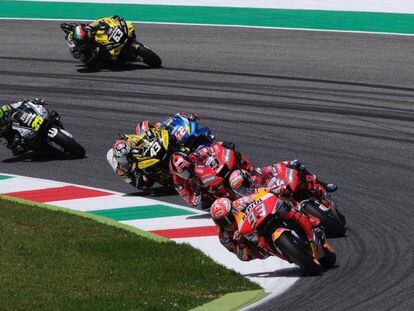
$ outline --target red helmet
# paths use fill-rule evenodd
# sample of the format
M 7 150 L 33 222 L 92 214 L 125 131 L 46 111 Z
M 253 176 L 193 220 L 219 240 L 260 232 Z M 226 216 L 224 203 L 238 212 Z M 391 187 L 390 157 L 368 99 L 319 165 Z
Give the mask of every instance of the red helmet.
M 170 168 L 172 171 L 172 173 L 177 175 L 184 179 L 188 179 L 192 177 L 194 173 L 194 165 L 190 159 L 185 153 L 181 152 L 177 152 L 172 155 L 170 163 Z
M 232 172 L 230 176 L 229 181 L 230 186 L 234 192 L 242 196 L 244 196 L 252 194 L 252 184 L 251 179 L 247 171 L 243 170 L 236 170 Z
M 210 209 L 210 213 L 214 222 L 221 228 L 223 229 L 228 228 L 236 223 L 235 220 L 234 216 L 232 212 L 232 202 L 230 199 L 226 198 L 220 198 L 216 200 L 215 200 L 211 206 Z

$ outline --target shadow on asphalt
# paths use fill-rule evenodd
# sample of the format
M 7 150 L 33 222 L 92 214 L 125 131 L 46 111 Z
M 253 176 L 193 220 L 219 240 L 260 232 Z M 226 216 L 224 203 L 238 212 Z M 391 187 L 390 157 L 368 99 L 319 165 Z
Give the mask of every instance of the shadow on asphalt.
M 2 160 L 1 162 L 3 163 L 7 163 L 30 162 L 40 162 L 59 161 L 76 160 L 80 160 L 80 159 L 71 155 L 67 153 L 56 152 L 28 152 L 28 153 Z
M 243 276 L 248 277 L 268 278 L 271 277 L 299 277 L 303 278 L 303 277 L 307 278 L 308 277 L 312 278 L 313 277 L 317 277 L 329 271 L 337 269 L 340 266 L 336 264 L 330 268 L 326 270 L 323 270 L 321 274 L 317 275 L 309 275 L 303 274 L 299 267 L 285 268 L 271 272 L 261 272 L 257 273 L 243 274 Z
M 174 188 L 170 189 L 172 188 L 156 187 L 158 188 L 143 189 L 139 191 L 126 194 L 125 196 L 150 196 L 154 197 L 161 196 L 170 196 L 177 195 L 177 193 Z
M 301 271 L 300 268 L 296 267 L 291 267 L 293 268 L 285 268 L 278 270 L 270 272 L 261 272 L 257 273 L 243 274 L 243 276 L 248 277 L 268 278 L 271 277 L 302 277 L 304 276 Z
M 100 65 L 93 67 L 88 67 L 81 64 L 77 66 L 82 68 L 77 69 L 77 72 L 82 73 L 95 73 L 103 71 L 117 72 L 128 71 L 139 70 L 143 70 L 160 69 L 158 68 L 153 68 L 143 64 L 131 63 L 116 63 L 107 65 L 109 64 Z

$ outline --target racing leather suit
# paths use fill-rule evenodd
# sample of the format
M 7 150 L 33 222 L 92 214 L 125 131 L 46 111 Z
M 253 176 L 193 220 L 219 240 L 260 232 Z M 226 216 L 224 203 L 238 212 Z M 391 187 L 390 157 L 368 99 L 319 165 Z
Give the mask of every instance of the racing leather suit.
M 37 105 L 45 105 L 45 101 L 42 99 L 36 98 L 34 99 L 25 99 L 21 101 L 8 105 L 4 105 L 0 108 L 1 112 L 0 113 L 2 116 L 6 114 L 10 116 L 5 124 L 0 127 L 0 138 L 3 138 L 6 142 L 6 147 L 12 151 L 13 155 L 19 155 L 25 153 L 31 149 L 25 144 L 24 140 L 17 131 L 13 130 L 12 125 L 13 121 L 18 122 L 25 124 L 30 127 L 33 121 L 36 116 L 36 114 L 24 113 L 16 109 L 25 103 L 30 102 Z
M 100 60 L 104 62 L 111 60 L 111 56 L 106 47 L 96 42 L 94 39 L 95 34 L 98 29 L 108 27 L 107 23 L 105 23 L 105 18 L 101 18 L 89 24 L 71 24 L 63 23 L 61 26 L 62 29 L 66 29 L 66 38 L 68 45 L 70 51 L 73 57 L 80 60 L 90 67 L 96 66 Z M 73 39 L 73 32 L 71 32 L 75 27 L 77 25 L 81 25 L 88 32 L 89 40 L 87 44 L 81 48 L 77 46 Z M 132 46 L 134 50 L 137 48 L 137 44 L 135 32 L 133 32 L 131 37 L 129 41 L 129 46 Z M 125 23 L 124 19 L 116 15 L 108 18 L 113 19 Z M 120 54 L 118 59 L 122 61 L 122 54 Z M 131 59 L 124 59 L 127 60 L 133 60 Z
M 256 168 L 250 171 L 250 176 L 252 183 L 252 187 L 256 189 L 259 188 L 267 188 L 271 189 L 283 185 L 283 181 L 278 178 L 277 171 L 277 166 L 282 164 L 292 168 L 297 169 L 304 174 L 306 182 L 306 187 L 310 194 L 314 196 L 317 199 L 321 199 L 326 193 L 326 183 L 321 182 L 317 179 L 316 175 L 311 174 L 297 159 L 292 161 L 286 161 L 280 162 L 267 166 Z
M 249 261 L 255 259 L 263 259 L 268 256 L 265 252 L 261 252 L 260 249 L 250 243 L 246 238 L 242 236 L 238 233 L 237 226 L 234 225 L 232 229 L 223 229 L 218 226 L 218 235 L 220 243 L 229 251 L 235 254 L 240 260 L 245 261 Z
M 193 175 L 193 177 L 186 179 L 179 177 L 170 167 L 170 172 L 172 175 L 175 188 L 179 195 L 191 206 L 200 209 L 205 209 L 210 208 L 210 206 L 214 200 L 214 198 L 211 193 L 202 188 L 201 182 L 197 176 Z M 188 156 L 195 166 L 204 165 L 206 161 L 214 152 L 212 146 L 201 146 L 191 153 Z M 236 155 L 238 158 L 238 168 L 248 170 L 252 168 L 252 166 L 248 158 L 242 155 L 236 150 Z M 235 144 L 224 142 L 217 142 L 222 146 L 229 149 L 235 150 Z
M 125 182 L 130 184 L 139 189 L 145 187 L 150 187 L 156 182 L 144 174 L 139 173 L 135 168 L 134 163 L 133 157 L 131 152 L 126 156 L 125 161 L 121 161 L 115 158 L 113 152 L 112 147 L 107 154 L 107 159 L 109 163 L 117 175 L 122 178 Z M 120 137 L 125 140 L 131 149 L 137 148 L 141 141 L 139 135 L 130 135 L 124 134 Z
M 172 117 L 168 117 L 168 118 L 164 120 L 158 121 L 153 125 L 151 125 L 149 121 L 145 120 L 139 123 L 138 124 L 136 128 L 136 134 L 139 135 L 143 133 L 151 128 L 165 127 L 172 122 L 173 117 L 181 117 L 190 120 L 194 121 L 198 120 L 198 116 L 196 114 L 192 113 L 182 112 L 178 112 Z

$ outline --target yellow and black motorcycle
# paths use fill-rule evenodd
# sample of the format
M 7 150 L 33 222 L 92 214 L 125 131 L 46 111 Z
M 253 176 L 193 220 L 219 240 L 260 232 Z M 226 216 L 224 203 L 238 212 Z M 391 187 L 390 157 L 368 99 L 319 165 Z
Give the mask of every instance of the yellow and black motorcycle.
M 169 160 L 173 152 L 173 147 L 170 143 L 168 131 L 164 129 L 155 129 L 153 128 L 140 135 L 124 135 L 124 138 L 130 143 L 131 149 L 130 153 L 132 165 L 132 171 L 136 171 L 150 179 L 154 182 L 156 182 L 165 188 L 172 188 L 173 184 L 172 177 L 169 171 Z
M 106 62 L 142 62 L 151 67 L 157 68 L 161 66 L 162 62 L 159 56 L 145 45 L 137 41 L 134 25 L 117 16 L 101 18 L 89 24 L 80 24 L 91 31 L 93 40 L 92 46 L 87 53 L 92 53 L 99 51 L 98 60 Z M 73 40 L 73 31 L 78 24 L 70 23 L 63 23 L 60 28 L 65 32 L 69 47 L 74 56 L 84 61 L 91 57 L 88 55 L 81 55 L 76 52 L 76 45 Z

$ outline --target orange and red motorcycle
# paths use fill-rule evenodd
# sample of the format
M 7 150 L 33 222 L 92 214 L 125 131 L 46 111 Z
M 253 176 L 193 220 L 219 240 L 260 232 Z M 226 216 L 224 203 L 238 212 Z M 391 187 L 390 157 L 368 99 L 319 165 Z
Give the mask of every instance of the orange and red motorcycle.
M 336 254 L 330 245 L 325 241 L 324 237 L 317 237 L 316 231 L 314 241 L 310 241 L 307 237 L 305 232 L 295 221 L 283 219 L 278 216 L 278 211 L 285 208 L 289 202 L 280 199 L 275 195 L 264 190 L 261 188 L 255 196 L 255 201 L 248 206 L 244 211 L 237 210 L 233 210 L 234 215 L 238 226 L 239 233 L 245 237 L 251 245 L 256 245 L 258 251 L 263 254 L 273 255 L 298 265 L 305 274 L 319 274 L 322 270 L 330 268 L 336 263 Z

